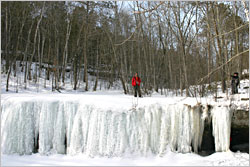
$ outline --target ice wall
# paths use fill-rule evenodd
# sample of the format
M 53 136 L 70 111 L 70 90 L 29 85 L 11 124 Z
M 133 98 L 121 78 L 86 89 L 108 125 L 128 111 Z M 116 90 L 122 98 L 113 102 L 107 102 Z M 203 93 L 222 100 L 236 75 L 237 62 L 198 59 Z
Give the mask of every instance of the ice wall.
M 204 128 L 204 122 L 208 111 L 200 106 L 195 106 L 167 104 L 165 105 L 154 104 L 133 110 L 128 111 L 121 108 L 119 111 L 110 109 L 105 109 L 92 105 L 85 104 L 83 101 L 66 101 L 54 100 L 50 101 L 42 100 L 17 101 L 9 99 L 2 102 L 2 118 L 1 133 L 2 141 L 1 145 L 3 154 L 30 154 L 37 151 L 41 154 L 50 154 L 57 153 L 74 155 L 80 153 L 92 156 L 121 156 L 125 153 L 130 153 L 144 155 L 149 153 L 158 154 L 164 154 L 168 148 L 174 151 L 185 153 L 193 151 L 197 152 L 198 148 L 201 144 L 202 136 Z M 229 116 L 226 107 L 222 112 L 218 112 L 216 108 L 212 109 L 214 133 L 216 142 L 216 151 L 227 150 L 229 146 L 227 138 L 228 130 L 230 131 Z M 223 131 L 226 127 L 227 131 Z

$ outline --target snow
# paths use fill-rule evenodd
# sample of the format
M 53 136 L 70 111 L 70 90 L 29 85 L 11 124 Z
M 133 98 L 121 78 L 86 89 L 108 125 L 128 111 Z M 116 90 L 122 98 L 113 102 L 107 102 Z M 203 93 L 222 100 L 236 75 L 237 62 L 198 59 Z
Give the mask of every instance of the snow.
M 82 155 L 77 155 L 73 156 L 67 155 L 56 154 L 48 156 L 44 156 L 37 154 L 18 156 L 20 155 L 2 155 L 2 165 L 5 166 L 249 166 L 249 154 L 240 152 L 234 153 L 230 151 L 224 152 L 218 152 L 206 157 L 203 157 L 193 153 L 187 153 L 185 154 L 168 151 L 166 155 L 160 156 L 148 155 L 147 157 L 143 157 L 134 155 L 129 155 L 122 157 L 98 157 L 90 158 L 86 156 Z

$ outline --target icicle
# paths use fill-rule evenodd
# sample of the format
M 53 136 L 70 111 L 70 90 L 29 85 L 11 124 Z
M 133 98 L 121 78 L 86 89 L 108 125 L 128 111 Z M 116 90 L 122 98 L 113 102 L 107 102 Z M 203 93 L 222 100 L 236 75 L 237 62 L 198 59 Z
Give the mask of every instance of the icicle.
M 54 129 L 53 144 L 53 148 L 56 153 L 63 154 L 66 152 L 65 147 L 66 127 L 65 118 L 64 107 L 64 103 L 62 102 L 63 103 L 59 103 L 58 112 L 56 116 L 56 119 L 54 125 Z
M 33 152 L 34 144 L 34 120 L 33 107 L 34 107 L 33 103 L 26 102 L 20 103 L 16 103 L 13 101 L 8 102 L 10 103 L 6 103 L 2 105 L 2 123 L 1 127 L 2 145 L 2 152 L 5 154 L 12 154 L 17 153 L 21 155 L 24 154 L 30 154 Z
M 211 111 L 212 119 L 213 130 L 213 134 L 215 141 L 215 148 L 216 152 L 221 151 L 229 151 L 230 141 L 231 126 L 232 110 L 227 106 L 214 106 Z
M 55 134 L 57 130 L 57 127 L 55 127 L 59 104 L 58 102 L 47 102 L 49 103 L 44 102 L 41 108 L 41 110 L 39 122 L 39 153 L 44 154 L 49 154 L 51 150 L 53 147 L 53 139 Z

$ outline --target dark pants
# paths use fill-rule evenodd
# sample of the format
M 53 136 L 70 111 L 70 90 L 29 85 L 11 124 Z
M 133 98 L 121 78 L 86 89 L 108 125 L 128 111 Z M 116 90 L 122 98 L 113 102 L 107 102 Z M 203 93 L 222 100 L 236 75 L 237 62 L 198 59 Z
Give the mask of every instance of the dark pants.
M 234 83 L 231 85 L 232 93 L 233 94 L 237 94 L 238 92 L 238 85 Z
M 137 97 L 137 93 L 139 93 L 139 97 L 141 97 L 141 92 L 140 87 L 141 86 L 138 85 L 134 86 L 134 93 L 135 91 L 134 96 Z

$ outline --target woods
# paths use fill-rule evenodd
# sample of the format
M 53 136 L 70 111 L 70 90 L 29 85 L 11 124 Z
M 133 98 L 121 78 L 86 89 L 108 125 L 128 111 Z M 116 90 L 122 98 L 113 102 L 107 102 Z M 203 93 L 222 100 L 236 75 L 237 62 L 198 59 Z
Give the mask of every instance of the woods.
M 20 84 L 30 82 L 38 83 L 43 81 L 45 86 L 47 82 L 53 82 L 52 91 L 62 89 L 65 84 L 67 78 L 71 78 L 72 90 L 80 90 L 80 85 L 84 85 L 84 91 L 96 91 L 100 80 L 108 81 L 107 89 L 111 88 L 116 81 L 120 82 L 125 94 L 132 93 L 131 81 L 133 74 L 137 71 L 142 81 L 142 94 L 149 94 L 153 91 L 175 90 L 176 94 L 188 96 L 203 96 L 208 89 L 212 91 L 217 89 L 217 85 L 211 83 L 219 83 L 224 93 L 229 86 L 230 74 L 237 71 L 242 79 L 242 71 L 249 68 L 249 20 L 246 14 L 249 10 L 248 4 L 239 1 L 231 2 L 150 2 L 130 1 L 126 2 L 112 1 L 51 2 L 10 2 L 1 2 L 1 56 L 1 73 L 7 76 L 6 92 L 8 89 L 8 81 L 10 76 L 23 75 L 16 81 Z M 209 84 L 207 90 L 196 90 L 191 86 L 198 84 L 202 85 Z M 46 75 L 41 75 L 41 71 L 45 71 Z

